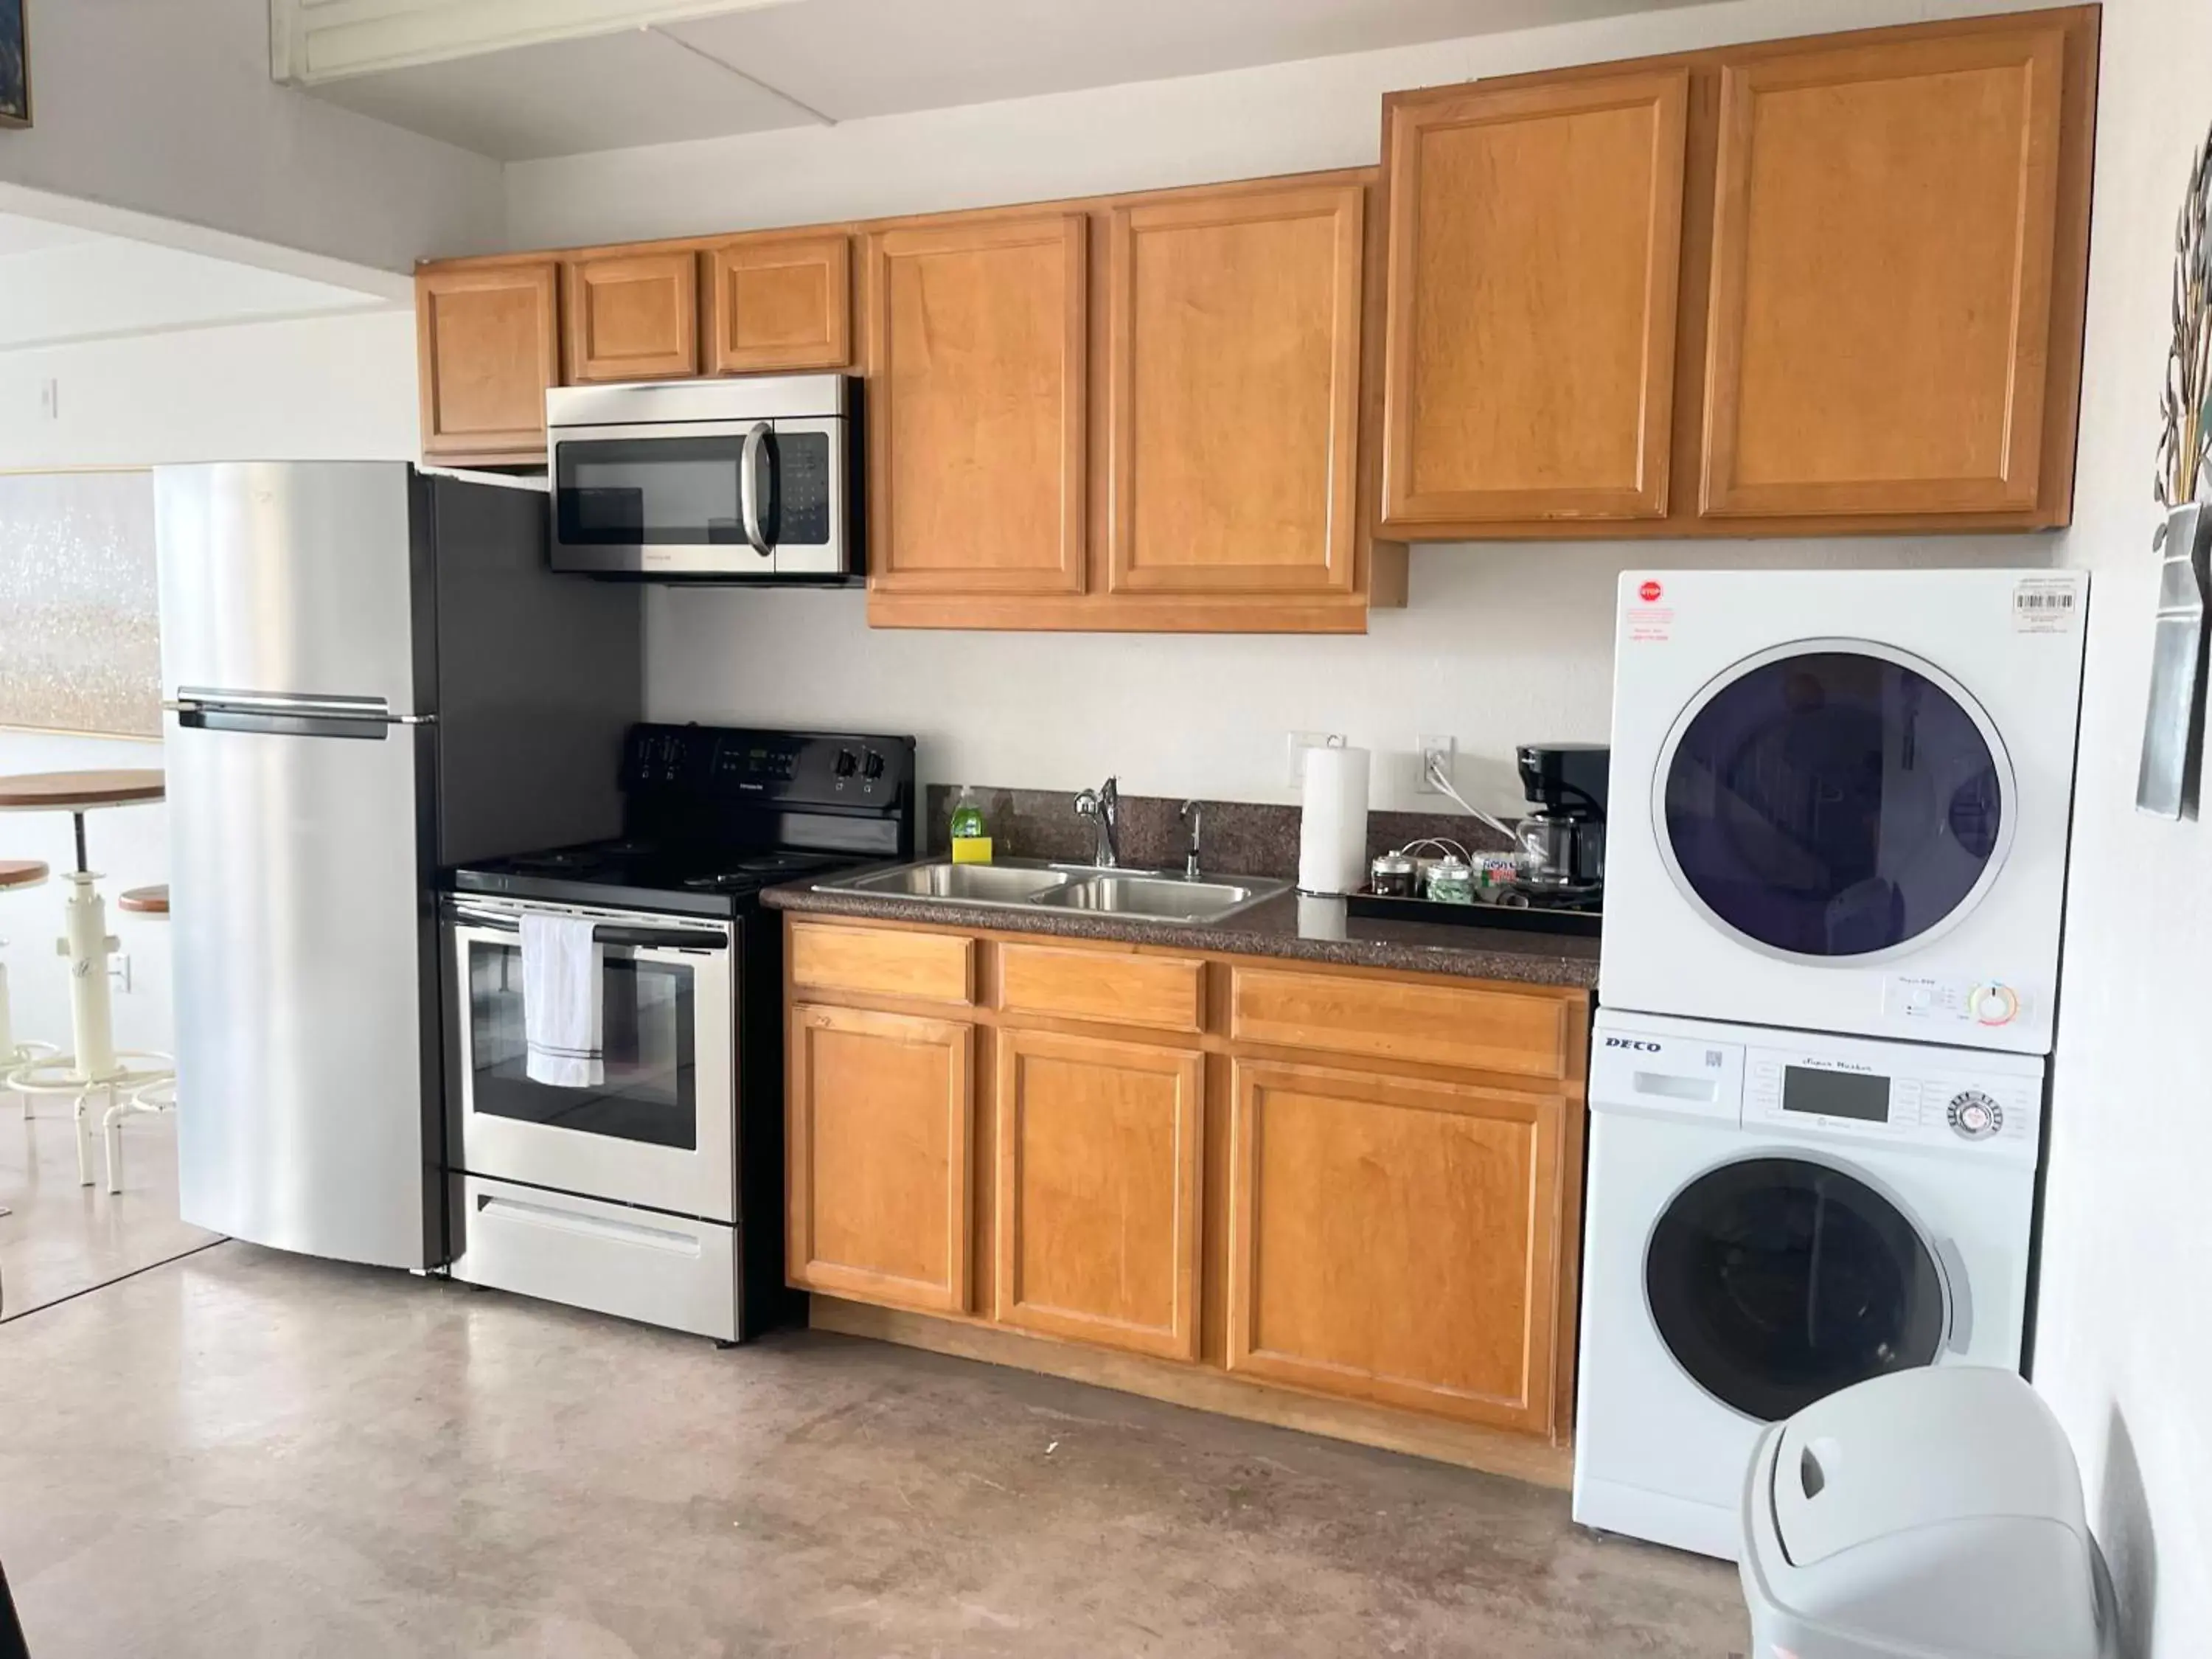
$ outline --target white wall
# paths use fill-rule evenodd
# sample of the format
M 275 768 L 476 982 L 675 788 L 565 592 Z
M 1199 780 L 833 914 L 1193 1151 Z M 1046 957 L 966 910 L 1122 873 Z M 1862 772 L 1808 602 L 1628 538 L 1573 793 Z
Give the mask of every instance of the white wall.
M 398 271 L 419 257 L 475 252 L 496 243 L 501 228 L 501 170 L 489 159 L 367 118 L 274 83 L 270 80 L 268 0 L 30 0 L 33 128 L 0 137 L 0 182 L 37 188 Z
M 2212 1168 L 2212 1054 L 2205 1018 L 2212 997 L 2212 824 L 2151 820 L 2131 810 L 2147 687 L 2156 567 L 2149 541 L 2159 514 L 2150 497 L 2160 382 L 2166 352 L 2172 228 L 2191 155 L 2212 124 L 2212 82 L 2204 51 L 2205 0 L 2120 0 L 2106 7 L 2087 347 L 2075 524 L 2064 538 L 2067 560 L 2094 571 L 2047 1189 L 2035 1382 L 2057 1407 L 2081 1456 L 2092 1504 L 2131 1615 L 2132 1653 L 2174 1659 L 2212 1653 L 2212 1215 L 2203 1181 Z
M 410 311 L 394 310 L 197 329 L 0 353 L 0 471 L 231 459 L 411 459 L 418 453 L 414 325 Z M 43 413 L 40 389 L 48 380 L 58 384 L 58 416 Z

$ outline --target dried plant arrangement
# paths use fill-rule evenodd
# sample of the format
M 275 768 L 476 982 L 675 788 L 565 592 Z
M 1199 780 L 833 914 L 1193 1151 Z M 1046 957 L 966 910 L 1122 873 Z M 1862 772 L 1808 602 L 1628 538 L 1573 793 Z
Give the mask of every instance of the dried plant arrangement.
M 2178 221 L 2172 298 L 2173 336 L 2161 398 L 2162 426 L 2155 497 L 2168 510 L 2212 495 L 2212 133 L 2209 133 L 2195 162 Z

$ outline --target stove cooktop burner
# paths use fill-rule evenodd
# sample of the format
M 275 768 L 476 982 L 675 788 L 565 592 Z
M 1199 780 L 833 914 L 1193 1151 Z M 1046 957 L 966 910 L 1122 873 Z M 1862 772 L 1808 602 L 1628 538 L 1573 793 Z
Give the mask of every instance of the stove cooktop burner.
M 732 902 L 745 898 L 763 887 L 814 872 L 846 867 L 863 860 L 854 854 L 778 849 L 758 851 L 685 846 L 658 846 L 644 841 L 622 840 L 550 849 L 472 865 L 455 872 L 455 886 L 463 890 L 489 890 L 556 901 L 592 902 L 609 890 L 622 890 L 626 902 L 651 902 L 654 895 L 696 895 L 697 901 Z

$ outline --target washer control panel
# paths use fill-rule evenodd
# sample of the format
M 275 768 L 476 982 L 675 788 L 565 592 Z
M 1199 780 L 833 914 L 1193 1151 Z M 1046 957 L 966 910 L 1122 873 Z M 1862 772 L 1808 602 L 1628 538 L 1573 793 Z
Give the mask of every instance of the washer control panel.
M 1600 1009 L 1589 1063 L 1591 1109 L 1739 1123 L 1747 1132 L 1882 1142 L 1966 1156 L 2034 1162 L 2045 1066 L 2039 1058 L 1881 1039 L 1842 1037 L 1624 1013 Z

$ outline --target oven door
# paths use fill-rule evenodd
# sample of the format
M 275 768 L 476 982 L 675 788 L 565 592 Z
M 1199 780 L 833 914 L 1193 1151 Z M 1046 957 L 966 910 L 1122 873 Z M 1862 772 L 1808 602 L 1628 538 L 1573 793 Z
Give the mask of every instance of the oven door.
M 593 916 L 604 952 L 602 1034 L 605 1051 L 604 1082 L 589 1087 L 553 1087 L 528 1079 L 520 924 L 523 907 L 468 901 L 449 910 L 459 1081 L 459 1141 L 466 1172 L 727 1223 L 735 1222 L 735 983 L 737 924 L 550 906 L 528 908 Z
M 552 428 L 553 568 L 582 572 L 730 577 L 837 576 L 848 573 L 849 464 L 843 418 L 833 417 Z

